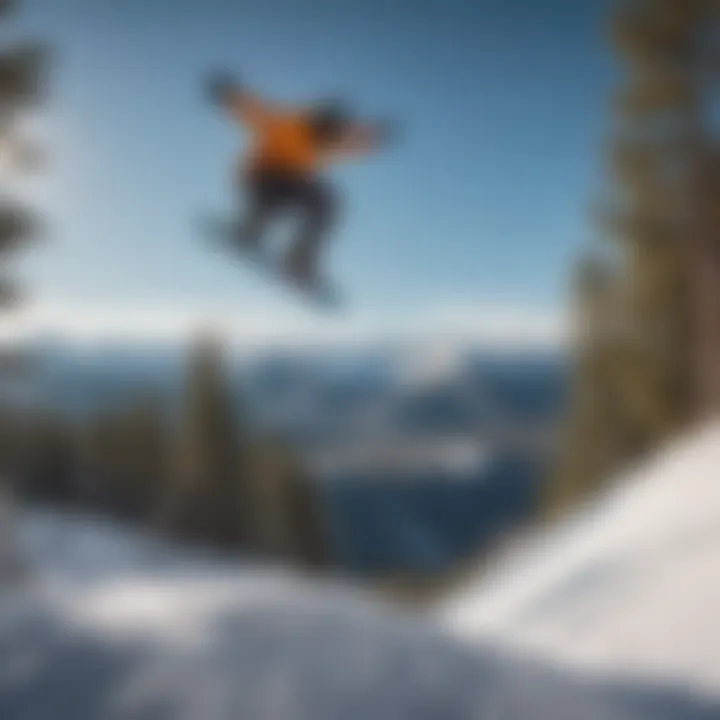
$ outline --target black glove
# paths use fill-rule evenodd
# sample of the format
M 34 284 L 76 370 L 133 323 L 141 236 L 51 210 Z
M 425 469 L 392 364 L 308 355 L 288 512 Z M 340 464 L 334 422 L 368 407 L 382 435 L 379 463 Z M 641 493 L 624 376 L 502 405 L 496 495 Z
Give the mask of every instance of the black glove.
M 213 104 L 222 105 L 226 105 L 232 96 L 241 92 L 241 85 L 231 74 L 224 72 L 214 72 L 206 79 L 206 92 L 208 97 Z

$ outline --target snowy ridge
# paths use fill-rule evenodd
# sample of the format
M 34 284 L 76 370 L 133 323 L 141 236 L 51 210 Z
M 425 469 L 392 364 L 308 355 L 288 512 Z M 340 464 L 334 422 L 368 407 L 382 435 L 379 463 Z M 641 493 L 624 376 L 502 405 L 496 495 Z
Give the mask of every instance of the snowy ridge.
M 714 425 L 661 452 L 652 462 L 622 478 L 605 497 L 544 538 L 538 538 L 532 554 L 521 552 L 476 584 L 472 583 L 448 600 L 440 610 L 440 620 L 466 641 L 491 641 L 544 658 L 605 674 L 693 686 L 720 697 L 720 467 L 720 425 Z

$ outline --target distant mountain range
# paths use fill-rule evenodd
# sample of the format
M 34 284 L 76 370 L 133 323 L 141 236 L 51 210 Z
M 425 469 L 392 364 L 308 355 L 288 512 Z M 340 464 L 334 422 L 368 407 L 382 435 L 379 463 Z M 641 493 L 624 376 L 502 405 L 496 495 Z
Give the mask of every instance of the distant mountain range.
M 313 443 L 372 437 L 464 436 L 481 434 L 499 426 L 525 429 L 545 426 L 556 417 L 565 393 L 566 365 L 561 356 L 487 354 L 477 349 L 444 356 L 441 365 L 433 361 L 433 349 L 375 348 L 355 351 L 278 352 L 237 359 L 229 369 L 238 400 L 255 426 L 272 429 L 298 442 Z M 99 346 L 82 348 L 48 343 L 33 348 L 37 360 L 32 392 L 41 403 L 71 412 L 85 413 L 97 408 L 120 407 L 141 392 L 150 391 L 176 403 L 184 380 L 185 354 L 173 346 Z

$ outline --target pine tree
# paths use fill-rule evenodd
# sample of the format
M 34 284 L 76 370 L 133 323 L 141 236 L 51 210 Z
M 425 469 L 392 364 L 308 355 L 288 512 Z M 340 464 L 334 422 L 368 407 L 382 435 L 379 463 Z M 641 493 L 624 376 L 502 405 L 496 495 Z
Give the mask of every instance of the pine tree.
M 695 188 L 691 178 L 693 158 L 691 143 L 699 103 L 692 60 L 703 15 L 701 2 L 682 0 L 648 0 L 622 4 L 616 16 L 615 43 L 625 58 L 627 81 L 619 93 L 617 138 L 613 154 L 614 177 L 618 197 L 611 212 L 624 257 L 625 304 L 621 309 L 630 322 L 631 355 L 635 366 L 623 386 L 629 408 L 645 437 L 645 446 L 652 447 L 685 424 L 695 411 L 693 359 L 690 332 L 694 322 L 692 294 L 695 278 L 689 263 L 688 250 L 696 233 L 692 223 Z
M 5 178 L 18 171 L 25 171 L 39 153 L 20 134 L 20 126 L 27 113 L 35 108 L 42 100 L 47 60 L 45 46 L 35 43 L 13 48 L 0 48 L 0 174 L 6 187 Z M 9 310 L 21 300 L 21 291 L 9 268 L 10 262 L 17 252 L 36 236 L 38 229 L 37 219 L 31 211 L 18 201 L 9 198 L 4 189 L 0 202 L 0 313 Z M 27 359 L 15 349 L 5 348 L 0 353 L 0 373 L 5 384 L 0 390 L 4 392 L 9 384 L 18 383 L 29 366 Z M 1 450 L 8 453 L 0 460 L 3 472 L 14 470 L 17 463 L 19 448 L 6 446 Z M 17 3 L 12 0 L 0 0 L 0 28 L 16 8 Z M 15 429 L 11 427 L 11 433 L 4 438 L 12 442 L 19 440 Z M 17 478 L 2 478 L 11 481 Z
M 78 501 L 81 495 L 78 483 L 80 461 L 77 429 L 72 421 L 58 412 L 50 411 L 40 411 L 33 415 L 28 431 L 28 439 L 23 460 L 23 490 L 34 497 L 64 503 L 73 503 Z
M 720 410 L 720 229 L 717 219 L 720 200 L 709 169 L 718 165 L 705 112 L 708 97 L 701 70 L 709 61 L 708 27 L 717 35 L 720 4 L 714 0 L 625 0 L 618 2 L 612 26 L 614 44 L 624 62 L 624 80 L 618 93 L 610 168 L 612 175 L 604 205 L 603 228 L 614 241 L 605 252 L 612 257 L 610 323 L 599 323 L 594 315 L 584 317 L 584 339 L 578 348 L 576 383 L 559 477 L 553 478 L 551 509 L 561 509 L 597 487 L 622 464 L 657 445 L 712 408 Z
M 169 475 L 169 443 L 162 403 L 152 394 L 140 394 L 126 409 L 96 414 L 85 421 L 80 444 L 82 461 L 79 473 L 83 501 L 100 506 L 124 518 L 144 522 L 153 522 L 158 518 Z
M 163 403 L 154 393 L 145 393 L 138 397 L 124 416 L 121 423 L 121 446 L 124 453 L 123 480 L 128 511 L 132 517 L 147 523 L 153 523 L 159 518 L 162 501 L 167 491 L 169 476 L 169 435 Z
M 37 43 L 28 43 L 22 46 L 3 50 L 0 54 L 0 171 L 4 174 L 26 169 L 29 158 L 38 154 L 20 134 L 20 126 L 27 113 L 35 109 L 42 100 L 47 59 L 45 46 Z M 18 249 L 34 237 L 37 231 L 37 220 L 32 212 L 21 203 L 3 197 L 0 201 L 0 305 L 7 307 L 15 304 L 20 298 L 20 291 L 8 271 L 8 263 Z M 0 22 L 14 10 L 15 3 L 6 0 L 0 4 Z
M 324 524 L 317 491 L 313 488 L 296 457 L 280 442 L 269 440 L 255 442 L 250 453 L 249 496 L 251 511 L 250 537 L 252 549 L 260 554 L 292 561 L 307 567 L 318 567 L 327 563 L 327 547 Z
M 244 452 L 244 442 L 237 401 L 227 370 L 221 341 L 211 336 L 203 336 L 195 342 L 190 354 L 185 409 L 185 421 L 175 444 L 176 452 L 173 483 L 168 501 L 173 524 L 185 533 L 216 541 L 226 546 L 239 546 L 246 540 L 248 505 L 246 499 Z
M 118 422 L 116 414 L 109 410 L 96 412 L 82 419 L 78 435 L 78 444 L 79 464 L 77 481 L 79 489 L 79 499 L 83 504 L 102 509 L 110 509 L 116 506 L 116 489 L 119 483 L 116 470 L 116 465 L 120 452 L 118 445 Z
M 579 266 L 575 282 L 575 296 L 576 314 L 575 321 L 576 365 L 572 379 L 572 401 L 566 421 L 567 429 L 559 465 L 548 489 L 546 504 L 552 514 L 572 504 L 587 488 L 581 487 L 604 472 L 617 425 L 618 417 L 612 418 L 614 407 L 612 400 L 613 370 L 612 342 L 610 335 L 610 322 L 617 291 L 612 269 L 603 261 L 596 257 L 589 257 Z

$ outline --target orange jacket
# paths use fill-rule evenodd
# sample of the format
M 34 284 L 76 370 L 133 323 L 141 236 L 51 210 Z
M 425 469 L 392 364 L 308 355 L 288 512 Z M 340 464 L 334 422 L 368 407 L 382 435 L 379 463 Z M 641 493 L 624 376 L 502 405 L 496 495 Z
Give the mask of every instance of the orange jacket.
M 342 139 L 330 145 L 319 143 L 312 131 L 309 114 L 301 110 L 285 110 L 273 107 L 246 93 L 237 96 L 230 104 L 231 113 L 249 130 L 252 137 L 249 158 L 246 163 L 246 169 L 250 171 L 270 169 L 300 174 L 314 174 L 321 170 L 331 161 L 343 155 L 365 153 L 375 143 L 371 129 L 358 126 L 347 131 Z
M 275 169 L 303 174 L 312 174 L 320 170 L 328 159 L 328 153 L 323 150 L 315 139 L 308 118 L 301 112 L 272 112 L 265 115 L 251 126 L 252 136 L 249 164 L 250 169 Z

